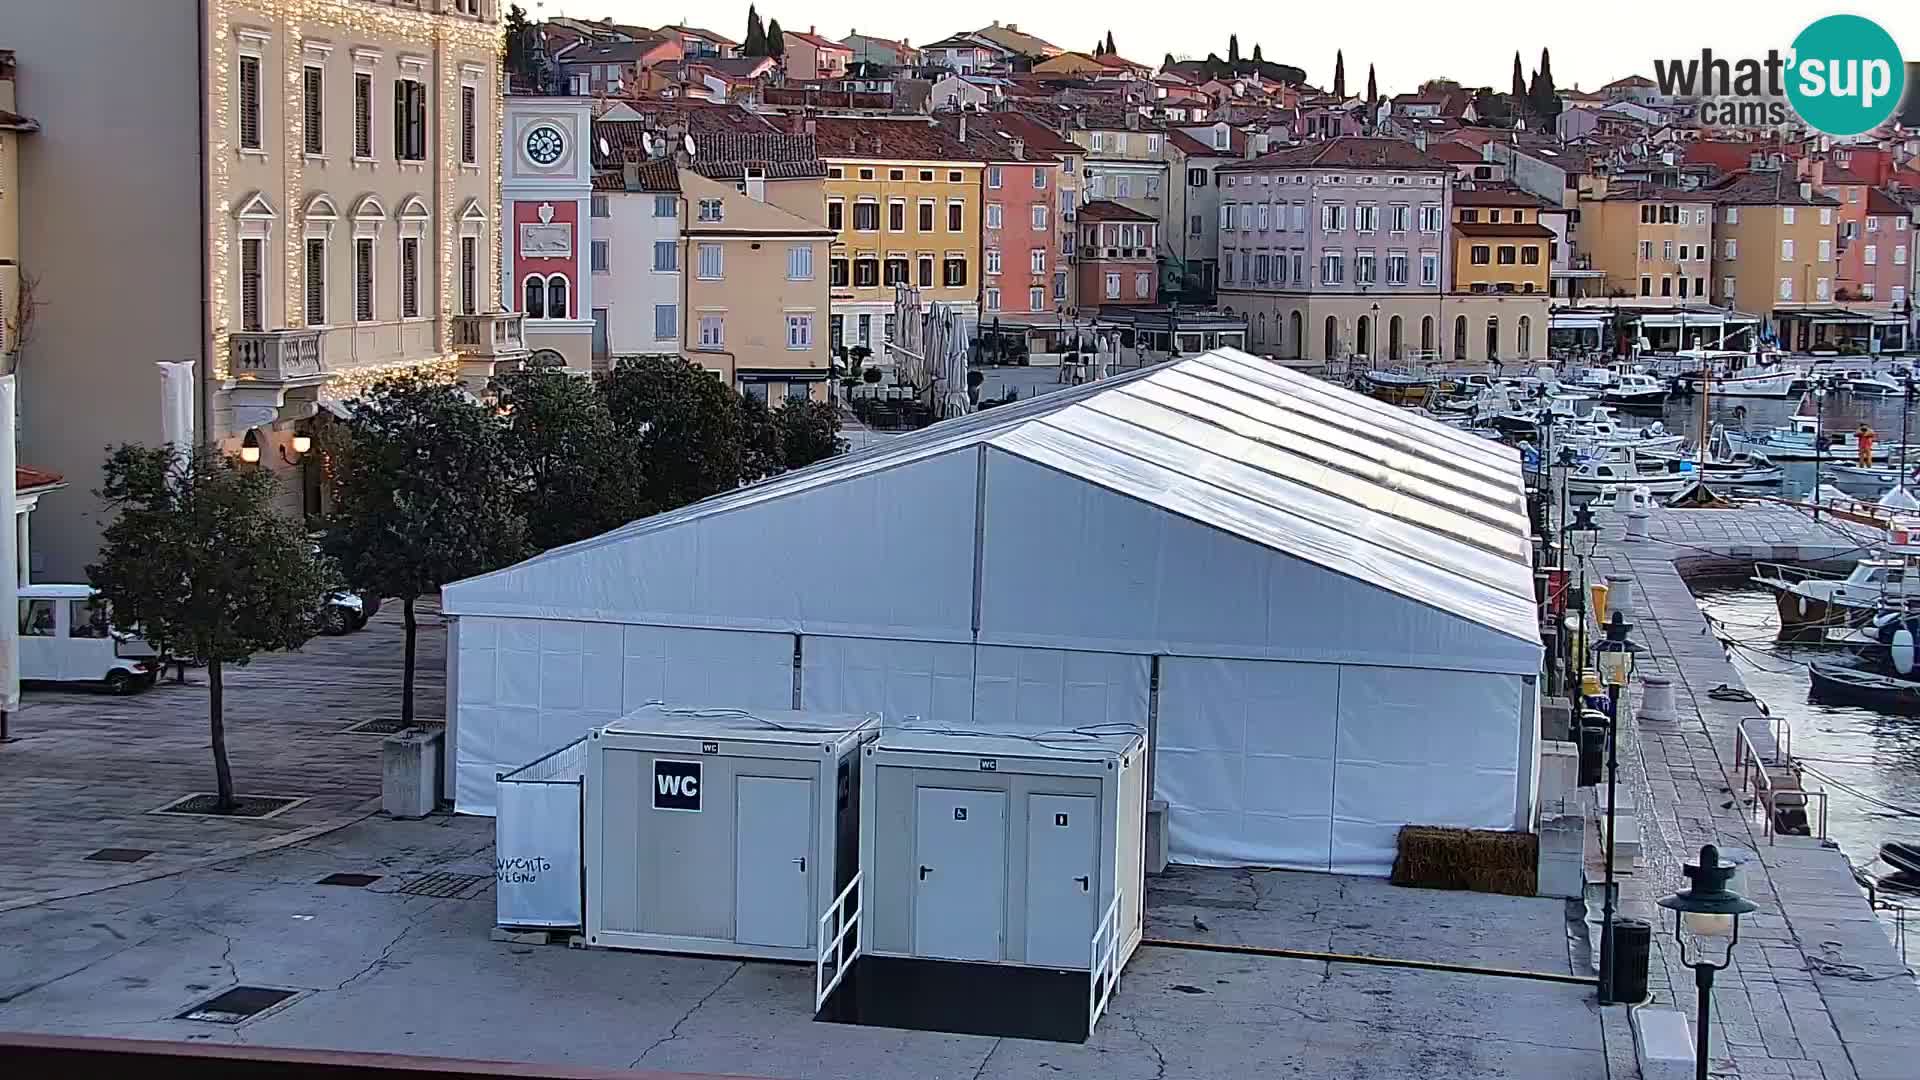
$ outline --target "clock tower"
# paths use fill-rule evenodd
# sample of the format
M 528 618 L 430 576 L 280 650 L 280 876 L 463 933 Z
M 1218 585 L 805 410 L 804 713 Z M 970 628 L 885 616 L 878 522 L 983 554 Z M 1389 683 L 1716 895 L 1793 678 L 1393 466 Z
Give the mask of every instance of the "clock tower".
M 593 365 L 594 302 L 586 252 L 590 250 L 592 165 L 591 100 L 586 98 L 512 94 L 506 97 L 503 130 L 502 204 L 508 223 L 502 292 L 510 309 L 524 313 L 526 341 L 535 361 L 554 362 L 556 356 L 569 368 L 586 371 Z

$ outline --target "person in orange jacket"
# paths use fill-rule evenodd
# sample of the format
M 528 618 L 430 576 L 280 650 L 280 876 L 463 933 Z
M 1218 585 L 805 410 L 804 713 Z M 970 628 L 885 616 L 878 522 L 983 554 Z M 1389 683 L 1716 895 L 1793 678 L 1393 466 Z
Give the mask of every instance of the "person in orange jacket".
M 1871 466 L 1876 432 L 1868 424 L 1863 423 L 1859 425 L 1857 436 L 1858 448 L 1858 463 L 1863 468 Z

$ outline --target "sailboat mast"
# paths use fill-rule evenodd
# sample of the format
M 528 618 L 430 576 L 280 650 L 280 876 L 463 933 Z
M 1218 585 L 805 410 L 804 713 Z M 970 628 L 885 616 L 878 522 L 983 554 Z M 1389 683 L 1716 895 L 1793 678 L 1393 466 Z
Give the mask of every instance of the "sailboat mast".
M 1909 418 L 1914 389 L 1911 374 L 1903 382 L 1903 394 L 1902 425 L 1899 452 L 1899 474 L 1896 481 L 1896 490 L 1903 489 L 1907 474 L 1906 446 L 1908 439 Z M 1870 461 L 1866 464 L 1871 465 Z

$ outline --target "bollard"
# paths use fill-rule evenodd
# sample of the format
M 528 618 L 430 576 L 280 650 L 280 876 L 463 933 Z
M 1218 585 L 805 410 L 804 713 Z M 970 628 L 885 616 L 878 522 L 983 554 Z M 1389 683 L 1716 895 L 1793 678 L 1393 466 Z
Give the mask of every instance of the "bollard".
M 1633 620 L 1635 613 L 1636 590 L 1634 577 L 1627 574 L 1607 574 L 1606 579 L 1608 585 L 1609 607 L 1609 620 L 1612 611 L 1617 610 L 1629 621 Z
M 1642 689 L 1640 707 L 1637 714 L 1640 719 L 1659 722 L 1672 722 L 1675 718 L 1675 694 L 1671 679 L 1665 676 L 1649 674 L 1641 677 Z
M 1646 511 L 1640 510 L 1632 510 L 1627 513 L 1626 533 L 1625 539 L 1629 541 L 1643 541 L 1647 539 L 1647 521 L 1650 515 Z

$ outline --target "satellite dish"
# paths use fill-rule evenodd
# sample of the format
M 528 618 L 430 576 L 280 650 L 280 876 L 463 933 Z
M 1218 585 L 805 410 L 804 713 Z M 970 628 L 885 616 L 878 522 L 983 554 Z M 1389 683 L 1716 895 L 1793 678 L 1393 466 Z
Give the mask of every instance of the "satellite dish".
M 603 157 L 611 157 L 611 150 L 608 141 L 604 136 L 598 138 L 598 149 Z
M 694 139 L 690 133 L 683 136 L 683 148 L 690 159 L 696 155 L 696 144 Z
M 642 142 L 643 152 L 650 157 L 654 155 L 656 149 L 656 145 L 654 137 L 650 132 L 642 132 Z

